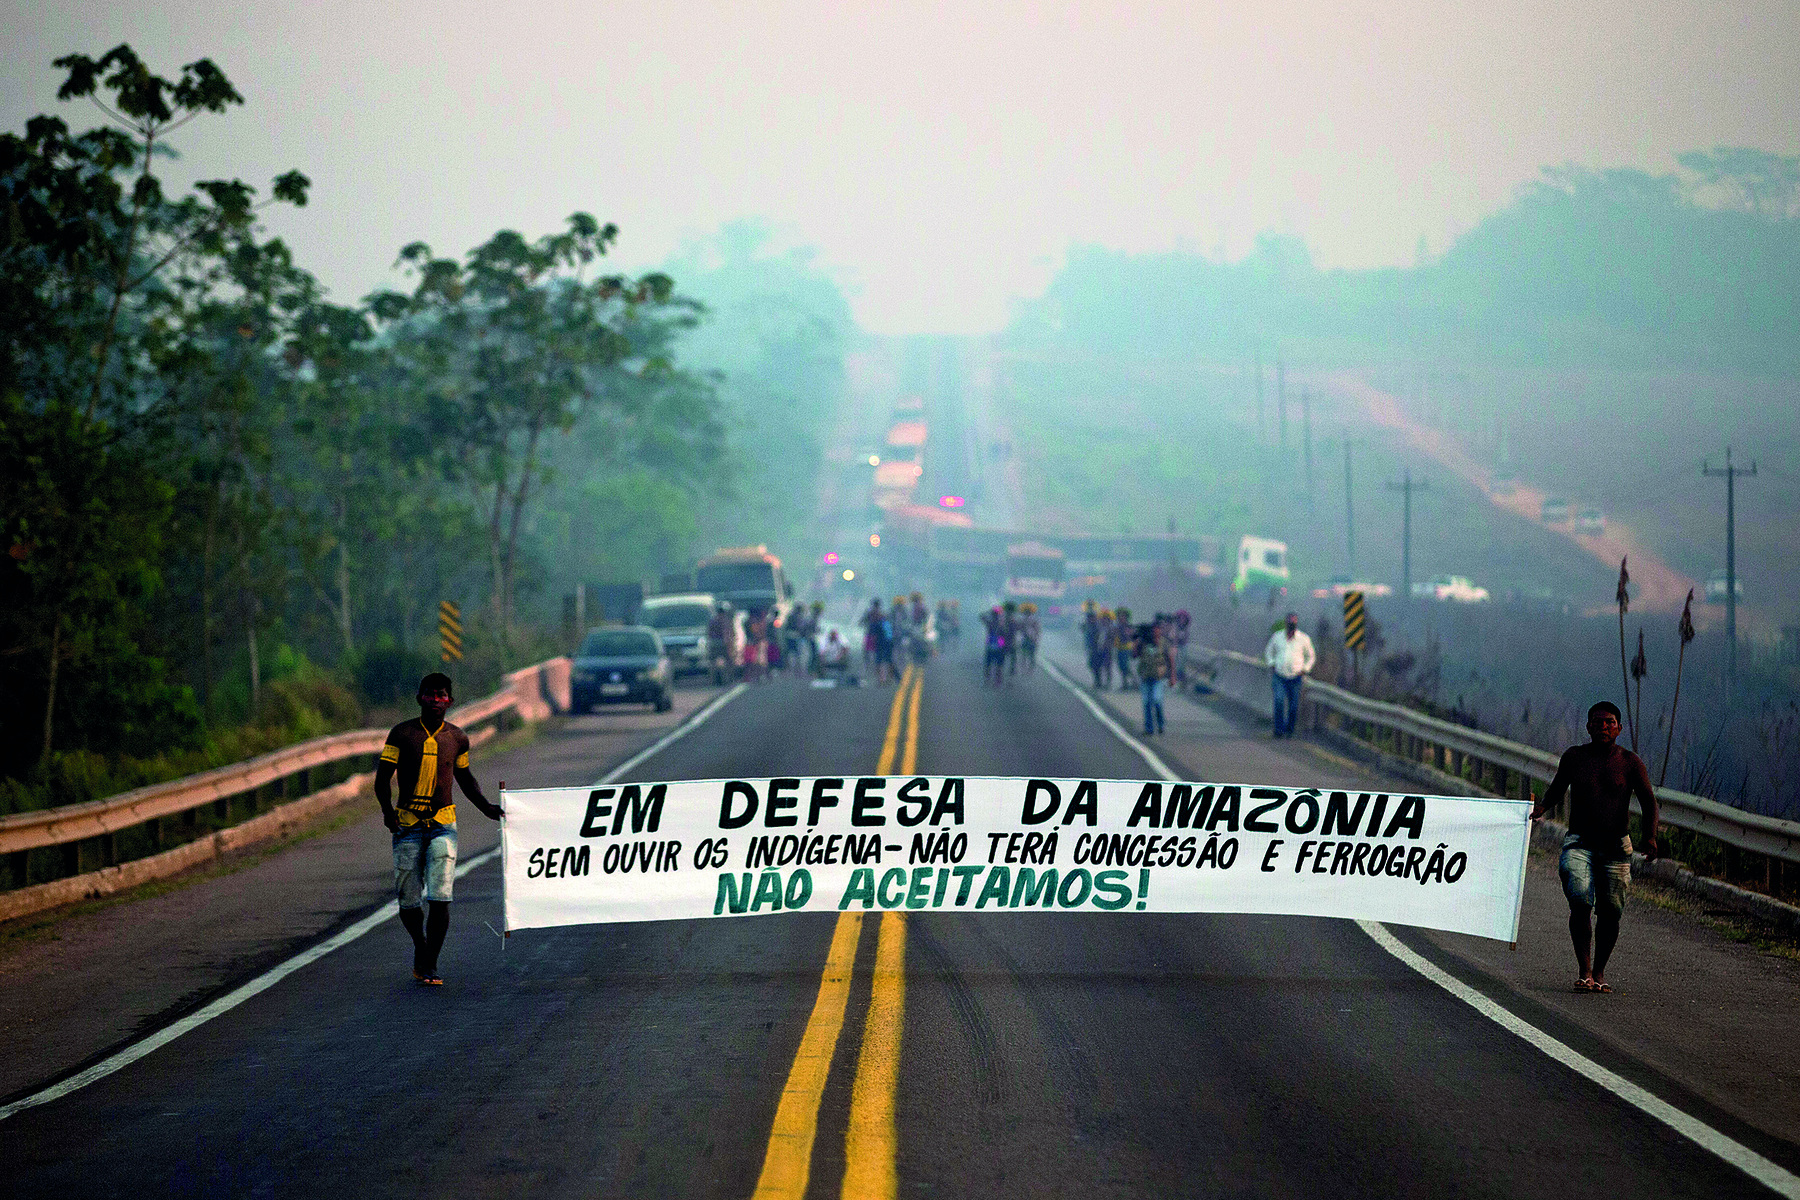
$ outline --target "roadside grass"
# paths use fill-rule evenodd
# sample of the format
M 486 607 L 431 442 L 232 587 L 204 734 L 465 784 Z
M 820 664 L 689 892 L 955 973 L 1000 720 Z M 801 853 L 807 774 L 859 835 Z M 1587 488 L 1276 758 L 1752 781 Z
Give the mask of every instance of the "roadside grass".
M 1747 915 L 1720 908 L 1717 904 L 1650 880 L 1634 879 L 1632 889 L 1633 899 L 1640 900 L 1660 909 L 1681 914 L 1708 928 L 1724 939 L 1761 953 L 1800 963 L 1800 938 Z
M 1642 904 L 1690 919 L 1725 940 L 1757 952 L 1800 963 L 1800 937 L 1777 928 L 1752 916 L 1719 907 L 1717 903 L 1635 874 L 1630 891 L 1626 920 L 1629 921 L 1629 904 Z M 1558 858 L 1558 851 L 1533 844 L 1530 852 L 1532 859 L 1554 872 Z

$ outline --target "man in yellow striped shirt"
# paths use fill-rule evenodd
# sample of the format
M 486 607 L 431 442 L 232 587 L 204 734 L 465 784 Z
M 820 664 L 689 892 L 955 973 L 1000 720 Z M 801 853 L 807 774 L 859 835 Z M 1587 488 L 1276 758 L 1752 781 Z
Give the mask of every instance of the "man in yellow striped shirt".
M 422 678 L 417 696 L 421 717 L 398 724 L 390 731 L 376 771 L 375 790 L 385 824 L 392 835 L 395 877 L 400 919 L 415 944 L 413 975 L 420 984 L 442 986 L 436 962 L 447 932 L 457 853 L 452 779 L 483 814 L 498 821 L 502 809 L 486 799 L 469 765 L 470 740 L 462 729 L 444 720 L 453 698 L 451 680 L 437 671 Z M 399 802 L 393 798 L 393 784 L 398 774 Z

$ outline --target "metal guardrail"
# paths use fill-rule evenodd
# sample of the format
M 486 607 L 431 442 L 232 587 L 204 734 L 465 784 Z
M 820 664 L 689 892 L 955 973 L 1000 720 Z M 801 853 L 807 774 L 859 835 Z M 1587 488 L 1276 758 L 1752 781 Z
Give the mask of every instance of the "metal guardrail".
M 149 785 L 98 801 L 0 816 L 0 854 L 59 845 L 114 833 L 130 827 L 244 793 L 311 769 L 351 758 L 379 753 L 387 731 L 364 729 L 338 734 L 291 746 L 242 762 L 162 783 Z
M 1324 682 L 1307 681 L 1302 693 L 1302 703 L 1376 730 L 1391 731 L 1406 757 L 1462 778 L 1466 762 L 1484 765 L 1502 774 L 1498 790 L 1508 791 L 1508 778 L 1548 782 L 1554 775 L 1560 757 L 1554 753 L 1423 714 L 1396 704 L 1371 699 Z M 1800 862 L 1800 823 L 1751 813 L 1699 796 L 1667 788 L 1657 788 L 1661 821 L 1671 826 L 1705 835 L 1727 845 L 1792 863 Z M 1257 672 L 1263 682 L 1255 698 L 1226 692 L 1234 698 L 1265 710 L 1273 709 L 1267 667 L 1260 659 L 1234 651 L 1194 646 L 1189 653 L 1210 656 L 1216 663 Z
M 134 790 L 98 801 L 0 816 L 0 855 L 100 838 L 148 822 L 253 791 L 286 778 L 347 760 L 379 753 L 388 731 L 364 728 L 307 741 L 238 763 Z M 508 675 L 506 687 L 484 698 L 453 709 L 447 719 L 467 729 L 516 709 L 525 720 L 534 720 L 568 707 L 568 659 L 553 659 Z

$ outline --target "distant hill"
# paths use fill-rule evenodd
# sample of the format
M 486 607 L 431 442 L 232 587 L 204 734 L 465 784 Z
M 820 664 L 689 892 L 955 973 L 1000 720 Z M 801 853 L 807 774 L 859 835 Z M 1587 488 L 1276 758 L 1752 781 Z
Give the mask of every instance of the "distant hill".
M 1141 353 L 1245 358 L 1255 345 L 1286 347 L 1291 356 L 1345 358 L 1440 353 L 1551 365 L 1610 364 L 1787 373 L 1800 364 L 1800 160 L 1737 148 L 1682 154 L 1678 174 L 1552 167 L 1435 260 L 1409 268 L 1320 271 L 1299 240 L 1264 234 L 1247 257 L 1230 263 L 1182 253 L 1130 254 L 1089 246 L 1076 246 L 1042 298 L 1020 305 L 1007 336 L 1016 345 L 1060 343 Z

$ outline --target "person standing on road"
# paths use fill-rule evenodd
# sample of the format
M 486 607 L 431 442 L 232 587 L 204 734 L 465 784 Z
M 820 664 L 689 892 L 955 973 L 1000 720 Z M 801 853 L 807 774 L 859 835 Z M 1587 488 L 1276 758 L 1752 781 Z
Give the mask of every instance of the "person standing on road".
M 820 632 L 823 626 L 824 602 L 815 600 L 811 604 L 807 617 L 804 635 L 804 649 L 810 674 L 817 676 L 821 674 L 818 658 Z
M 1121 691 L 1131 690 L 1133 686 L 1132 662 L 1135 651 L 1133 643 L 1133 632 L 1130 621 L 1130 610 L 1121 605 L 1114 613 L 1114 646 Z
M 1002 651 L 1006 675 L 1016 674 L 1022 623 L 1016 601 L 1008 600 L 1002 605 L 1004 641 Z
M 1109 608 L 1102 608 L 1100 612 L 1100 691 L 1112 691 L 1113 661 L 1113 639 L 1117 636 L 1117 632 L 1113 627 L 1113 611 Z
M 1272 673 L 1274 738 L 1291 737 L 1295 732 L 1302 681 L 1315 665 L 1316 653 L 1310 636 L 1299 629 L 1297 613 L 1289 611 L 1282 626 L 1274 631 L 1265 648 L 1264 658 Z
M 470 740 L 462 729 L 444 720 L 453 698 L 450 678 L 436 671 L 422 678 L 417 695 L 421 716 L 391 729 L 379 759 L 374 787 L 386 827 L 391 834 L 399 919 L 414 943 L 413 976 L 421 985 L 442 986 L 437 962 L 448 928 L 457 854 L 456 826 L 452 779 L 487 818 L 499 821 L 503 810 L 486 799 L 469 766 Z M 394 802 L 391 785 L 398 773 L 400 800 Z M 429 904 L 429 913 L 422 912 L 422 902 Z
M 1001 608 L 996 605 L 981 618 L 984 628 L 984 652 L 983 675 L 984 685 L 1000 686 L 1003 682 L 1007 637 L 1006 619 Z
M 721 600 L 716 603 L 715 610 L 708 622 L 706 634 L 709 660 L 715 685 L 723 686 L 734 673 L 736 632 L 735 620 L 728 602 Z
M 1042 637 L 1042 628 L 1036 604 L 1027 601 L 1021 608 L 1020 635 L 1020 651 L 1028 673 L 1035 672 L 1037 650 Z
M 1164 695 L 1173 671 L 1172 643 L 1164 634 L 1161 624 L 1145 626 L 1138 640 L 1137 671 L 1142 691 L 1144 715 L 1144 732 L 1146 736 L 1163 734 L 1164 730 Z
M 1637 754 L 1616 744 L 1621 728 L 1620 710 L 1609 701 L 1592 705 L 1586 718 L 1590 742 L 1567 749 L 1542 800 L 1533 805 L 1532 820 L 1539 820 L 1568 796 L 1569 819 L 1558 868 L 1570 909 L 1569 928 L 1580 973 L 1573 986 L 1576 992 L 1611 993 L 1603 974 L 1618 937 L 1625 898 L 1631 882 L 1630 870 L 1633 847 L 1628 831 L 1630 798 L 1635 795 L 1640 805 L 1646 859 L 1658 858 L 1658 803 L 1644 763 Z
M 904 596 L 894 596 L 887 611 L 887 617 L 890 629 L 896 673 L 901 669 L 897 666 L 905 652 L 910 634 L 910 614 Z
M 1174 614 L 1172 627 L 1173 657 L 1175 665 L 1172 685 L 1184 688 L 1187 684 L 1187 647 L 1190 637 L 1191 615 L 1183 608 Z
M 1084 603 L 1084 612 L 1082 624 L 1082 632 L 1088 667 L 1093 678 L 1093 685 L 1096 691 L 1101 687 L 1099 656 L 1101 641 L 1101 629 L 1099 615 L 1094 601 L 1090 599 Z
M 868 625 L 873 647 L 873 668 L 879 682 L 886 684 L 897 674 L 894 657 L 896 632 L 891 613 L 885 614 L 880 610 L 879 601 L 872 601 Z
M 864 632 L 863 651 L 865 670 L 874 675 L 876 667 L 875 649 L 876 637 L 876 625 L 881 619 L 880 602 L 878 598 L 871 598 L 869 608 L 859 617 L 858 622 Z
M 802 675 L 809 673 L 811 666 L 807 651 L 812 646 L 811 637 L 815 630 L 811 620 L 811 610 L 803 603 L 796 605 L 791 609 L 784 622 L 785 643 L 784 656 L 785 664 L 790 673 Z

